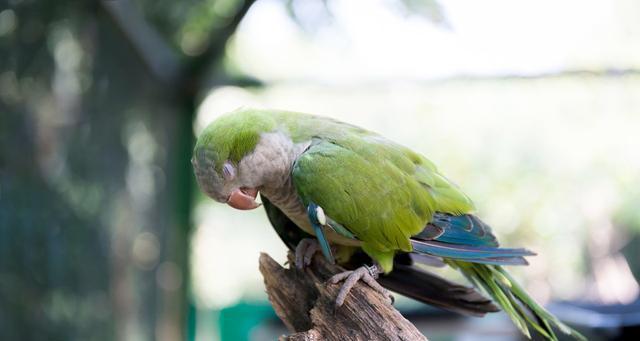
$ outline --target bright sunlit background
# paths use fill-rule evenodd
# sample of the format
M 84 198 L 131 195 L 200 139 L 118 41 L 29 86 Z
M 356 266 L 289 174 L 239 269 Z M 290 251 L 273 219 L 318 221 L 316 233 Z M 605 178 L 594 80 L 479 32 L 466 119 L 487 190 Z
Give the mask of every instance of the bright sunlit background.
M 281 0 L 258 1 L 243 21 L 229 49 L 228 65 L 267 84 L 259 89 L 227 86 L 212 89 L 200 105 L 194 127 L 196 135 L 217 116 L 242 106 L 276 108 L 327 115 L 371 129 L 426 155 L 475 200 L 481 217 L 491 224 L 504 245 L 529 247 L 539 253 L 527 268 L 512 269 L 539 301 L 583 299 L 606 303 L 630 303 L 638 297 L 638 285 L 622 252 L 640 228 L 636 206 L 640 203 L 640 75 L 634 70 L 640 67 L 640 5 L 632 1 L 441 1 L 439 21 L 401 11 L 394 1 L 328 1 L 331 17 L 318 19 L 318 2 L 300 3 L 297 10 L 303 19 L 321 23 L 311 29 L 294 22 Z M 192 261 L 196 302 L 199 310 L 220 309 L 244 302 L 265 300 L 261 276 L 255 269 L 259 251 L 266 251 L 283 261 L 285 248 L 270 227 L 263 212 L 239 213 L 200 196 L 195 210 Z

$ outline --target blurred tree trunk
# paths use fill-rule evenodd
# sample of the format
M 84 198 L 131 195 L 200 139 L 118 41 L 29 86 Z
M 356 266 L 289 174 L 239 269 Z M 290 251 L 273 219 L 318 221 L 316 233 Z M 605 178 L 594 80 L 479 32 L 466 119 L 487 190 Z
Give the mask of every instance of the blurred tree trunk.
M 0 340 L 58 339 L 109 340 L 113 339 L 160 340 L 184 339 L 188 312 L 188 267 L 192 173 L 189 160 L 193 141 L 192 120 L 210 70 L 221 62 L 227 41 L 253 2 L 245 0 L 227 24 L 211 32 L 208 47 L 198 57 L 186 57 L 171 46 L 128 0 L 81 3 L 73 1 L 47 2 L 16 2 L 0 7 L 0 12 L 8 8 L 16 26 L 0 39 L 0 202 Z

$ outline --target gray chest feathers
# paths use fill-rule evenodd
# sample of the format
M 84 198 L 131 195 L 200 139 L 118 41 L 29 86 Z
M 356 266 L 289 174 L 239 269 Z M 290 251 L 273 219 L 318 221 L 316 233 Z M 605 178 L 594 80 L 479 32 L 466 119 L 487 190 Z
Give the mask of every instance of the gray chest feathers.
M 291 181 L 289 180 L 282 187 L 275 189 L 264 189 L 262 193 L 290 219 L 304 230 L 311 233 L 312 229 L 308 220 L 306 210 L 295 190 Z
M 295 143 L 283 132 L 263 133 L 254 151 L 241 160 L 239 167 L 243 183 L 261 185 L 260 190 L 263 195 L 299 226 L 306 230 L 311 228 L 307 218 L 306 211 L 292 183 L 291 174 L 293 164 L 298 157 L 308 148 L 310 141 Z

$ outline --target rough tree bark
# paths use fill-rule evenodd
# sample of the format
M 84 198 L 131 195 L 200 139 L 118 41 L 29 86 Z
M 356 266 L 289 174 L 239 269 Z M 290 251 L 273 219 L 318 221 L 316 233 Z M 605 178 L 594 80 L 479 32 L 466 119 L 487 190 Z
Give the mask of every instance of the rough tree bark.
M 336 310 L 334 301 L 341 285 L 330 285 L 325 283 L 331 276 L 344 270 L 338 266 L 329 264 L 320 256 L 316 256 L 311 265 L 304 270 L 300 270 L 293 266 L 285 269 L 264 252 L 260 257 L 259 267 L 264 279 L 267 293 L 276 313 L 293 334 L 288 336 L 282 336 L 279 340 L 300 341 L 323 340 L 428 340 L 392 306 L 390 300 L 360 282 L 352 289 L 343 306 Z M 289 254 L 289 264 L 293 264 L 292 256 Z

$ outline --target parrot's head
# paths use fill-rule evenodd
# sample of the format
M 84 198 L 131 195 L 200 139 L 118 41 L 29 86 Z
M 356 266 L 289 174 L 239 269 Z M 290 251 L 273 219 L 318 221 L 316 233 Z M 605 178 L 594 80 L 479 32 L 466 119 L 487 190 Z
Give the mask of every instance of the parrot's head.
M 256 208 L 260 206 L 255 200 L 258 192 L 268 179 L 269 167 L 264 162 L 267 157 L 257 146 L 263 134 L 273 129 L 275 125 L 269 116 L 256 111 L 243 110 L 222 116 L 207 126 L 198 138 L 194 150 L 192 162 L 197 180 L 201 190 L 214 200 L 227 204 L 236 209 L 247 210 Z

